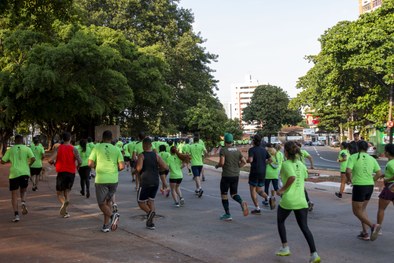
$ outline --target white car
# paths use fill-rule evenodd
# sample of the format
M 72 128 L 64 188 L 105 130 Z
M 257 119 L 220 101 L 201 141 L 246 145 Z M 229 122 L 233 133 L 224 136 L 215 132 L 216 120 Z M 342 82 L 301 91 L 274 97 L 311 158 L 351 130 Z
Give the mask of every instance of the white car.
M 324 146 L 325 144 L 321 141 L 314 141 L 316 142 L 312 142 L 312 146 Z
M 368 148 L 367 153 L 373 157 L 376 158 L 378 158 L 377 149 L 375 145 L 374 147 L 374 144 L 370 142 L 368 142 Z

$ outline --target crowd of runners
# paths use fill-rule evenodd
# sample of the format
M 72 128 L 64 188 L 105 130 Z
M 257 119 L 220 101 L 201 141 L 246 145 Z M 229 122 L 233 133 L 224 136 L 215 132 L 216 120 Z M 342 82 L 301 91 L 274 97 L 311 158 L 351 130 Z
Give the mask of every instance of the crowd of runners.
M 171 194 L 175 207 L 182 207 L 185 203 L 180 186 L 183 178 L 182 168 L 186 167 L 193 176 L 196 197 L 202 198 L 204 192 L 202 186 L 204 157 L 207 153 L 204 143 L 196 133 L 190 144 L 188 140 L 182 140 L 177 143 L 160 141 L 157 137 L 152 139 L 141 132 L 137 140 L 124 142 L 120 140 L 114 142 L 111 131 L 104 131 L 101 142 L 96 144 L 89 138 L 80 140 L 77 146 L 72 146 L 70 133 L 66 132 L 62 133 L 62 143 L 58 145 L 48 162 L 56 166 L 56 190 L 60 206 L 59 215 L 65 218 L 71 217 L 67 209 L 70 203 L 70 194 L 77 170 L 80 177 L 80 195 L 90 198 L 90 180 L 94 177 L 95 194 L 99 208 L 103 214 L 102 232 L 108 232 L 117 230 L 120 217 L 115 200 L 119 171 L 125 169 L 129 171 L 136 186 L 138 207 L 146 213 L 146 228 L 155 230 L 155 197 L 159 190 L 167 197 Z M 249 214 L 248 204 L 238 193 L 240 170 L 245 164 L 250 163 L 250 171 L 248 181 L 251 199 L 255 207 L 249 213 L 257 216 L 261 214 L 258 196 L 262 196 L 262 205 L 269 206 L 273 211 L 277 206 L 277 226 L 282 245 L 276 254 L 280 256 L 287 256 L 291 254 L 287 241 L 285 222 L 290 213 L 294 212 L 297 222 L 310 248 L 310 262 L 320 262 L 312 234 L 308 227 L 307 220 L 308 212 L 313 211 L 313 203 L 309 198 L 303 183 L 309 174 L 305 162 L 307 158 L 310 163 L 310 169 L 314 169 L 313 158 L 296 142 L 286 142 L 282 153 L 280 144 L 273 145 L 264 143 L 258 134 L 253 137 L 253 146 L 249 149 L 246 158 L 233 143 L 235 138 L 227 132 L 224 136 L 224 144 L 219 151 L 219 161 L 215 168 L 222 168 L 222 175 L 220 183 L 220 190 L 224 213 L 219 220 L 232 221 L 229 206 L 229 196 L 238 203 L 244 216 Z M 346 182 L 353 184 L 352 201 L 353 214 L 360 220 L 362 230 L 358 237 L 363 240 L 375 240 L 380 232 L 385 210 L 390 203 L 394 203 L 394 145 L 389 144 L 384 147 L 388 162 L 384 173 L 381 172 L 377 161 L 366 153 L 369 144 L 355 136 L 355 141 L 348 144 L 342 142 L 338 160 L 340 164 L 341 182 L 340 191 L 334 194 L 341 199 Z M 36 137 L 30 147 L 24 145 L 22 136 L 16 134 L 14 146 L 7 150 L 1 160 L 2 163 L 10 162 L 9 185 L 12 207 L 14 213 L 13 222 L 20 221 L 19 211 L 26 215 L 28 211 L 26 200 L 26 190 L 31 179 L 33 192 L 38 190 L 38 178 L 42 171 L 45 150 Z M 368 218 L 366 208 L 373 192 L 375 180 L 384 179 L 385 186 L 379 197 L 379 207 L 377 215 L 377 223 L 373 224 Z M 279 195 L 279 206 L 276 205 L 276 199 Z M 21 201 L 19 208 L 18 197 Z

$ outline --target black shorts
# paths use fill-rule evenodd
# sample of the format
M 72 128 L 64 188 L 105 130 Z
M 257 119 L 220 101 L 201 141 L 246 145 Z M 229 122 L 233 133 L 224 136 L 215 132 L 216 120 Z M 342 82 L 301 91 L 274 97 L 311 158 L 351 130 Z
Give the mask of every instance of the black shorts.
M 156 196 L 159 187 L 158 185 L 156 186 L 151 186 L 145 187 L 141 186 L 138 191 L 137 196 L 137 201 L 140 202 L 145 202 L 149 200 L 154 200 Z
M 182 178 L 176 179 L 171 179 L 170 177 L 169 181 L 170 183 L 181 184 L 182 180 Z
M 42 170 L 42 168 L 30 168 L 30 172 L 31 176 L 38 175 L 36 176 L 40 175 L 40 174 Z
M 56 181 L 56 191 L 60 191 L 71 190 L 72 187 L 74 182 L 75 177 L 75 173 L 64 172 L 60 172 L 57 174 Z
M 24 189 L 28 187 L 29 176 L 27 175 L 23 175 L 12 179 L 9 179 L 9 190 L 12 191 L 20 189 L 18 188 Z
M 124 156 L 124 162 L 130 162 L 131 158 L 127 156 Z
M 352 201 L 357 202 L 362 202 L 370 200 L 371 197 L 373 193 L 374 187 L 373 185 L 353 185 L 352 196 Z
M 222 195 L 227 195 L 228 193 L 229 188 L 230 190 L 230 194 L 231 196 L 237 194 L 237 193 L 239 178 L 238 176 L 234 177 L 222 177 L 220 183 L 220 190 Z

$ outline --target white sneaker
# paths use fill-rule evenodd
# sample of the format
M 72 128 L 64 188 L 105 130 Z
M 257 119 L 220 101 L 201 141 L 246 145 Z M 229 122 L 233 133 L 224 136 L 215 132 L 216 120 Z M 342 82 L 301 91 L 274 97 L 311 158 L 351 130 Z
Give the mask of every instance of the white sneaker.
M 317 253 L 318 252 L 313 252 L 315 253 L 312 253 L 310 258 L 309 263 L 320 263 L 321 261 L 321 259 Z
M 15 222 L 19 222 L 20 220 L 20 219 L 19 215 L 15 215 L 14 219 L 11 221 Z
M 289 247 L 290 246 L 285 246 L 287 247 L 281 247 L 276 253 L 277 256 L 290 256 L 291 254 Z

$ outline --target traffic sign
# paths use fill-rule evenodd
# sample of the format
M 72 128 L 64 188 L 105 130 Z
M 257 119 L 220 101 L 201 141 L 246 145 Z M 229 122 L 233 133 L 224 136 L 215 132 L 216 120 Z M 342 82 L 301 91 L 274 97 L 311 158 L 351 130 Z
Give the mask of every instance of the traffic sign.
M 387 124 L 387 127 L 392 128 L 394 126 L 394 122 L 393 121 L 389 121 L 385 124 Z

